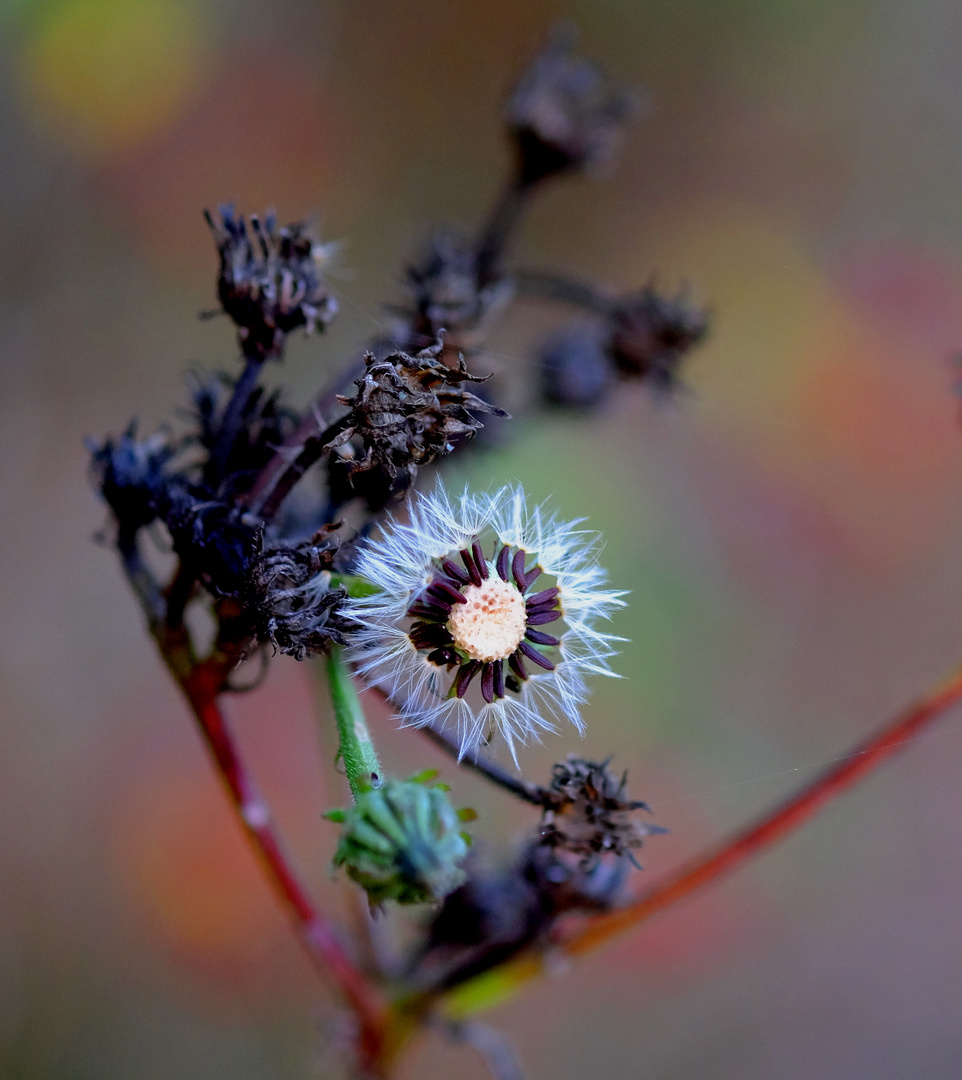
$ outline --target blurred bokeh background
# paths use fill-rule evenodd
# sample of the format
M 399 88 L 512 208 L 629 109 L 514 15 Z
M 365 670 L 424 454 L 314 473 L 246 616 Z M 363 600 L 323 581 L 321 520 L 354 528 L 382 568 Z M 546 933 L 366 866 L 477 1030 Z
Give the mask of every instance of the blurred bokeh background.
M 660 408 L 635 386 L 591 419 L 542 418 L 469 469 L 486 484 L 513 477 L 606 533 L 609 574 L 633 595 L 615 630 L 631 638 L 617 666 L 629 679 L 596 688 L 584 744 L 568 733 L 522 758 L 532 776 L 571 750 L 615 758 L 670 832 L 644 849 L 648 879 L 775 800 L 957 662 L 962 652 L 962 445 L 952 357 L 962 346 L 962 18 L 953 2 L 728 0 L 348 3 L 344 0 L 5 0 L 0 7 L 0 317 L 3 649 L 0 653 L 0 1077 L 277 1080 L 327 1076 L 328 1007 L 234 826 L 195 732 L 156 658 L 110 552 L 92 542 L 106 515 L 86 485 L 83 437 L 119 431 L 134 414 L 149 431 L 182 400 L 184 371 L 236 362 L 229 324 L 196 318 L 214 303 L 214 251 L 200 209 L 233 199 L 245 213 L 275 206 L 282 221 L 312 216 L 324 239 L 340 239 L 339 318 L 327 337 L 295 342 L 278 377 L 300 401 L 379 323 L 406 258 L 436 221 L 475 225 L 496 191 L 506 158 L 497 113 L 505 89 L 559 15 L 580 23 L 584 52 L 649 91 L 650 112 L 632 130 L 612 177 L 559 183 L 538 203 L 519 240 L 518 261 L 565 268 L 617 288 L 688 283 L 714 313 L 714 333 L 686 370 L 692 393 Z M 489 1017 L 518 1043 L 533 1080 L 610 1076 L 712 1080 L 954 1078 L 962 1074 L 962 784 L 962 718 L 954 717 L 752 869 L 525 994 Z M 279 658 L 263 690 L 232 703 L 241 735 L 307 879 L 337 906 L 327 870 L 332 830 L 318 816 L 345 796 L 317 740 L 310 667 Z M 519 809 L 459 776 L 455 794 L 482 811 L 476 832 L 495 850 L 519 833 Z M 485 1075 L 471 1053 L 429 1041 L 410 1057 L 402 1077 Z M 497 336 L 493 356 L 521 371 L 550 312 L 537 308 Z M 400 772 L 442 762 L 414 733 L 394 733 L 380 717 L 384 753 Z

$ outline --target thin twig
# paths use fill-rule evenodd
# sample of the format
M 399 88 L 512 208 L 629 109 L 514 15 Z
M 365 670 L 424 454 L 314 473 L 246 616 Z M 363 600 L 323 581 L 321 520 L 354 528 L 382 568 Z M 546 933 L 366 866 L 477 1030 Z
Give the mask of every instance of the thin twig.
M 217 696 L 223 684 L 224 673 L 220 664 L 206 662 L 195 666 L 186 678 L 179 677 L 175 669 L 171 668 L 190 705 L 240 823 L 260 859 L 275 892 L 288 912 L 298 935 L 319 971 L 334 982 L 358 1017 L 362 1040 L 370 1057 L 377 1055 L 386 1007 L 369 981 L 347 955 L 332 926 L 319 913 L 291 868 L 275 834 L 268 805 L 258 790 L 241 757 L 217 701 Z
M 295 483 L 309 466 L 300 460 L 301 453 L 310 441 L 318 436 L 323 419 L 339 406 L 338 397 L 348 393 L 356 380 L 364 376 L 366 351 L 359 357 L 355 358 L 345 371 L 340 373 L 311 403 L 297 429 L 276 451 L 261 471 L 243 500 L 251 511 L 269 519 L 294 483 L 283 484 L 284 478 L 292 468 L 298 468 Z M 280 497 L 274 493 L 282 483 Z
M 266 521 L 272 520 L 289 493 L 310 467 L 320 459 L 326 446 L 339 434 L 350 421 L 350 414 L 346 414 L 323 430 L 315 423 L 313 433 L 305 437 L 298 446 L 292 445 L 284 448 L 286 463 L 276 469 L 270 486 L 265 488 L 257 495 L 252 491 L 249 497 L 251 510 Z M 283 456 L 280 452 L 273 460 L 277 461 Z
M 225 468 L 239 431 L 241 418 L 255 388 L 263 365 L 262 357 L 247 357 L 244 369 L 234 385 L 233 391 L 224 411 L 214 443 L 204 470 L 206 482 L 215 489 L 224 477 Z
M 962 700 L 962 666 L 943 683 L 851 750 L 838 762 L 762 818 L 690 862 L 626 907 L 593 918 L 573 933 L 553 944 L 550 951 L 573 957 L 588 952 L 723 877 L 794 832 L 831 801 L 913 742 L 922 730 Z M 454 989 L 444 1004 L 447 1015 L 462 1016 L 500 1000 L 545 970 L 548 961 L 545 951 L 531 951 Z
M 500 264 L 511 235 L 515 230 L 528 203 L 534 186 L 513 179 L 504 188 L 498 198 L 486 223 L 480 232 L 476 246 L 475 266 L 479 288 L 489 285 L 500 276 Z
M 532 297 L 560 302 L 576 307 L 591 313 L 604 316 L 610 314 L 613 301 L 590 283 L 549 270 L 521 270 L 512 273 L 512 279 L 520 297 Z
M 462 767 L 479 774 L 492 783 L 524 801 L 543 808 L 545 794 L 544 789 L 519 777 L 513 776 L 475 750 L 461 756 L 459 744 L 444 731 L 434 726 L 424 726 L 420 730 L 432 742 L 455 760 Z

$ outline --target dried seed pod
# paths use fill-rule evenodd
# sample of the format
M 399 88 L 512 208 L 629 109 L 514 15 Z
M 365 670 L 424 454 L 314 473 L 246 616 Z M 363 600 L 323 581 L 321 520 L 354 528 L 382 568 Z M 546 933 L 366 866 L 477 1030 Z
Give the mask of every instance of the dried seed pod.
M 595 864 L 600 856 L 607 853 L 627 857 L 634 863 L 633 851 L 641 847 L 646 836 L 664 832 L 664 828 L 639 822 L 631 816 L 633 811 L 648 808 L 644 802 L 627 799 L 625 790 L 627 774 L 618 778 L 608 770 L 608 761 L 597 763 L 571 756 L 554 766 L 552 780 L 545 797 L 545 808 L 542 819 L 540 844 L 548 848 L 581 856 L 583 865 L 588 866 Z
M 332 583 L 331 571 L 337 551 L 331 528 L 325 527 L 310 540 L 294 546 L 275 547 L 263 552 L 254 560 L 251 570 L 251 606 L 255 613 L 257 638 L 269 642 L 278 650 L 299 660 L 327 651 L 333 643 L 343 644 L 345 632 L 353 625 L 340 614 L 340 605 L 347 595 L 345 588 Z
M 528 186 L 550 176 L 574 170 L 593 170 L 608 164 L 615 155 L 625 123 L 636 110 L 638 94 L 612 84 L 599 67 L 573 54 L 578 35 L 569 24 L 563 24 L 554 31 L 545 47 L 522 76 L 505 106 L 505 119 L 517 146 L 519 184 Z
M 91 440 L 87 441 L 87 448 L 91 455 L 90 474 L 92 482 L 112 511 L 120 529 L 126 532 L 133 532 L 153 522 L 157 516 L 157 501 L 165 483 L 165 467 L 175 452 L 165 433 L 159 432 L 142 441 L 136 438 L 136 421 L 132 421 L 122 435 L 117 439 L 107 438 L 101 443 Z
M 623 377 L 642 379 L 657 392 L 672 392 L 679 384 L 678 369 L 690 350 L 705 339 L 708 331 L 708 317 L 706 312 L 691 306 L 684 291 L 673 298 L 662 297 L 650 286 L 614 301 L 609 319 L 611 329 L 607 350 Z
M 406 470 L 412 477 L 416 468 L 446 455 L 475 434 L 483 426 L 474 413 L 508 416 L 503 410 L 461 387 L 462 383 L 478 383 L 486 380 L 468 373 L 462 358 L 457 368 L 449 368 L 439 360 L 444 344 L 440 341 L 412 357 L 399 351 L 380 360 L 368 353 L 364 377 L 356 381 L 358 391 L 354 396 L 338 398 L 350 410 L 337 437 L 326 446 L 324 450 L 333 450 L 356 438 L 361 444 L 361 454 L 352 464 L 353 471 L 382 467 L 391 478 Z
M 243 216 L 235 216 L 233 205 L 219 206 L 219 222 L 206 210 L 205 217 L 216 242 L 220 258 L 217 292 L 222 308 L 237 326 L 241 349 L 247 358 L 263 360 L 280 357 L 286 334 L 302 326 L 309 333 L 318 328 L 323 330 L 337 312 L 337 302 L 322 277 L 322 269 L 331 256 L 334 247 L 314 242 L 307 234 L 305 224 L 300 221 L 278 229 L 275 216 L 270 212 L 263 220 L 252 214 L 249 228 Z
M 476 242 L 449 231 L 439 231 L 433 234 L 417 260 L 407 268 L 407 282 L 411 300 L 410 307 L 394 308 L 403 318 L 413 341 L 426 345 L 434 344 L 442 330 L 447 332 L 446 351 L 450 354 L 454 348 L 468 349 L 477 345 L 489 323 L 501 312 L 514 293 L 510 282 L 500 277 L 489 283 L 479 283 Z
M 583 322 L 563 329 L 548 339 L 539 350 L 538 364 L 541 399 L 549 405 L 586 412 L 600 406 L 605 400 L 615 380 L 613 366 L 605 349 L 603 328 L 596 323 Z

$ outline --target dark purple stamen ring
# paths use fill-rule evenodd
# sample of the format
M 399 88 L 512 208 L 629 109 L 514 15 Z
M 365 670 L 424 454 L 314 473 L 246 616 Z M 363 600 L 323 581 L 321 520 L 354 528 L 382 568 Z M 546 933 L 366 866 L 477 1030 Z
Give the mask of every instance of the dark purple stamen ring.
M 462 590 L 469 585 L 480 587 L 491 574 L 479 540 L 476 535 L 467 547 L 458 552 L 463 568 L 450 557 L 438 560 L 433 578 L 414 599 L 406 613 L 414 621 L 408 636 L 415 649 L 427 653 L 429 663 L 456 669 L 452 689 L 456 697 L 463 698 L 476 677 L 480 675 L 480 694 L 487 705 L 505 697 L 507 691 L 520 693 L 522 683 L 531 677 L 524 663 L 525 658 L 542 670 L 551 671 L 556 666 L 534 647 L 556 648 L 561 645 L 561 638 L 533 628 L 554 622 L 562 617 L 559 586 L 548 588 L 525 598 L 525 637 L 508 657 L 491 661 L 470 660 L 456 646 L 447 625 L 455 605 L 469 603 Z M 529 567 L 525 565 L 528 554 L 498 541 L 493 554 L 494 570 L 503 582 L 513 584 L 523 596 L 543 571 L 537 563 Z M 505 658 L 511 675 L 505 674 Z

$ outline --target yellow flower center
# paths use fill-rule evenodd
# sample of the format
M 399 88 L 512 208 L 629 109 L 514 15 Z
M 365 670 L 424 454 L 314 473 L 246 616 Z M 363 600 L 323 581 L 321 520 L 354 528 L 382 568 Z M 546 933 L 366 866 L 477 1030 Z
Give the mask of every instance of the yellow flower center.
M 508 658 L 517 648 L 525 634 L 527 623 L 525 599 L 514 585 L 492 576 L 479 586 L 469 585 L 462 590 L 466 603 L 455 604 L 446 626 L 457 648 L 473 660 L 488 662 Z

